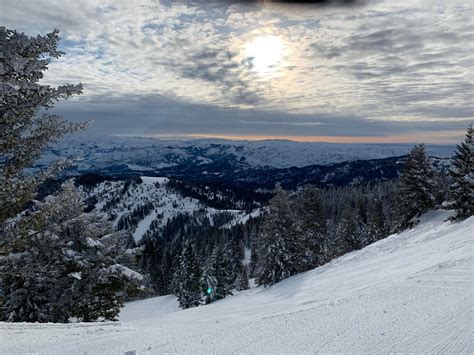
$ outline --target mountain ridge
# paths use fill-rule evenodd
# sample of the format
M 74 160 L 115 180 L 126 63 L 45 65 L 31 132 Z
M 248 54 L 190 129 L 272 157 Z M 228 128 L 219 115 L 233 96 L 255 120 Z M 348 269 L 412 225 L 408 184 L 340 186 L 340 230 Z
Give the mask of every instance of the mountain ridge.
M 279 168 L 302 167 L 310 165 L 323 165 L 358 160 L 379 159 L 405 155 L 410 149 L 411 145 L 403 144 L 348 144 L 309 142 L 279 141 L 272 140 L 266 141 L 230 141 L 208 139 L 191 141 L 181 140 L 160 140 L 151 138 L 133 137 L 115 137 L 107 136 L 99 138 L 80 135 L 76 137 L 70 137 L 54 145 L 50 146 L 37 164 L 36 169 L 45 166 L 50 161 L 66 157 L 82 157 L 75 168 L 75 172 L 88 172 L 119 164 L 129 164 L 145 171 L 173 167 L 184 163 L 198 165 L 227 161 L 243 168 Z M 440 158 L 449 158 L 456 147 L 448 145 L 435 146 L 430 144 L 427 148 L 430 155 Z

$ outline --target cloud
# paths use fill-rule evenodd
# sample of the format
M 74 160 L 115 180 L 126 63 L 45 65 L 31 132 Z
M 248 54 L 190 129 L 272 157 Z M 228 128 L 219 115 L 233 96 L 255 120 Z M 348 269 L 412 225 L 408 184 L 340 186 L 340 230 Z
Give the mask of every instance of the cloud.
M 472 26 L 470 5 L 463 1 L 417 0 L 403 3 L 386 0 L 369 0 L 361 2 L 327 1 L 322 6 L 304 3 L 292 6 L 289 2 L 195 1 L 115 0 L 65 1 L 39 0 L 4 0 L 0 14 L 0 23 L 32 35 L 60 28 L 63 39 L 60 47 L 68 54 L 51 65 L 45 81 L 54 85 L 70 82 L 83 82 L 86 94 L 76 100 L 61 105 L 59 109 L 73 119 L 94 118 L 96 132 L 122 133 L 128 131 L 185 134 L 198 133 L 280 135 L 327 135 L 382 136 L 388 134 L 402 134 L 408 130 L 419 132 L 462 130 L 474 114 L 472 95 L 474 88 Z M 268 73 L 258 73 L 245 53 L 246 44 L 260 36 L 275 36 L 284 43 L 285 53 L 280 64 Z
M 469 30 L 467 14 L 463 12 L 459 2 L 453 8 L 433 3 L 431 11 L 421 8 L 373 12 L 358 17 L 348 16 L 345 20 L 352 20 L 355 25 L 352 31 L 341 34 L 336 41 L 315 42 L 310 45 L 314 60 L 323 58 L 329 62 L 328 66 L 346 75 L 353 77 L 359 88 L 365 95 L 365 104 L 360 108 L 369 114 L 378 112 L 389 117 L 423 117 L 427 119 L 460 117 L 473 118 L 474 106 L 468 97 L 474 88 L 472 84 L 472 72 L 469 68 L 468 61 L 473 59 L 472 42 L 467 41 Z M 392 112 L 387 114 L 389 107 Z
M 324 5 L 347 6 L 364 4 L 366 2 L 362 0 L 207 0 L 205 4 L 231 5 L 236 4 L 284 4 L 300 6 L 303 5 Z M 197 0 L 191 0 L 187 3 L 192 3 L 198 5 L 204 2 Z M 168 4 L 172 4 L 174 0 L 166 0 L 162 3 Z
M 344 116 L 325 114 L 294 114 L 276 111 L 263 111 L 252 109 L 226 108 L 210 105 L 183 102 L 157 95 L 140 96 L 125 102 L 120 98 L 99 97 L 85 105 L 80 102 L 62 102 L 54 111 L 75 121 L 94 120 L 94 134 L 109 134 L 113 126 L 113 133 L 122 135 L 184 137 L 207 136 L 223 137 L 228 136 L 257 136 L 281 137 L 288 136 L 292 138 L 314 136 L 334 137 L 343 136 L 382 138 L 395 135 L 402 136 L 408 133 L 413 136 L 425 134 L 430 131 L 434 138 L 437 131 L 454 132 L 462 136 L 462 131 L 467 125 L 470 119 L 428 121 L 420 119 L 397 121 L 372 120 L 359 116 Z
M 222 91 L 233 103 L 250 105 L 259 103 L 260 99 L 258 89 L 252 87 L 250 79 L 251 75 L 248 70 L 249 65 L 246 60 L 238 60 L 237 53 L 224 49 L 212 49 L 206 48 L 195 53 L 187 55 L 185 59 L 179 63 L 163 63 L 183 77 L 193 79 L 197 79 L 220 86 Z

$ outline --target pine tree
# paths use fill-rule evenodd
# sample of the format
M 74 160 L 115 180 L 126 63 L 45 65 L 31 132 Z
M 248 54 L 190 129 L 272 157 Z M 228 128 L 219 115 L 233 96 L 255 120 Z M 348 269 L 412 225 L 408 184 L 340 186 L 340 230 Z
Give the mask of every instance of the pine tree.
M 255 235 L 251 238 L 255 240 L 251 245 L 251 249 L 250 262 L 248 266 L 249 271 L 248 269 L 249 278 L 255 278 L 259 264 L 258 256 L 259 254 L 259 244 L 257 240 L 260 233 Z
M 449 172 L 453 182 L 449 187 L 449 193 L 451 201 L 448 203 L 448 207 L 455 209 L 456 213 L 455 214 L 454 219 L 461 219 L 469 217 L 474 214 L 474 153 L 473 132 L 472 123 L 467 129 L 465 141 L 458 145 L 457 146 L 457 151 L 452 160 L 452 166 Z
M 44 181 L 54 173 L 68 165 L 70 161 L 63 161 L 53 165 L 35 176 L 26 174 L 24 170 L 32 165 L 50 143 L 59 140 L 64 134 L 82 129 L 86 125 L 69 123 L 58 116 L 39 111 L 53 107 L 54 102 L 82 92 L 82 85 L 66 85 L 55 88 L 51 86 L 39 84 L 39 80 L 43 77 L 43 72 L 48 69 L 48 65 L 51 60 L 60 57 L 63 53 L 57 50 L 59 37 L 57 29 L 45 36 L 29 37 L 22 33 L 0 27 L 0 46 L 2 50 L 0 61 L 0 114 L 1 118 L 0 135 L 0 226 L 7 219 L 13 217 L 23 209 L 25 204 L 33 198 L 38 184 Z
M 346 252 L 360 249 L 369 244 L 366 227 L 362 221 L 361 217 L 356 208 L 348 206 L 343 212 L 343 217 L 339 231 L 347 243 L 349 248 Z
M 434 179 L 435 175 L 429 158 L 426 153 L 425 146 L 422 144 L 416 146 L 411 150 L 406 159 L 404 168 L 401 174 L 397 196 L 398 202 L 399 219 L 400 221 L 399 228 L 405 228 L 411 226 L 414 218 L 418 217 L 423 213 L 435 207 L 436 184 Z
M 295 274 L 302 270 L 303 244 L 299 237 L 295 223 L 296 217 L 294 211 L 294 207 L 287 192 L 280 187 L 275 188 L 275 195 L 270 202 L 269 208 L 269 212 L 263 223 L 262 230 L 258 243 L 258 264 L 256 268 L 256 280 L 259 285 L 269 286 Z
M 226 259 L 227 259 L 230 266 L 230 274 L 229 276 L 233 282 L 236 280 L 240 272 L 242 259 L 244 258 L 244 249 L 242 241 L 242 236 L 240 232 L 235 228 L 232 235 L 232 239 L 225 246 L 223 250 Z
M 144 270 L 149 277 L 149 281 L 150 285 L 154 290 L 157 295 L 163 295 L 167 294 L 167 287 L 163 267 L 165 266 L 163 263 L 165 257 L 163 254 L 164 250 L 164 244 L 160 239 L 156 239 L 151 237 L 147 237 L 144 241 L 143 252 L 143 257 L 142 270 Z
M 202 278 L 202 284 L 205 291 L 205 303 L 209 303 L 226 297 L 227 295 L 231 295 L 233 282 L 232 273 L 232 266 L 227 257 L 222 251 L 220 247 L 217 246 L 209 257 L 204 267 Z
M 161 267 L 163 278 L 163 283 L 164 287 L 163 294 L 173 294 L 173 286 L 172 288 L 174 276 L 178 265 L 177 260 L 179 260 L 180 250 L 179 251 L 172 245 L 167 245 L 164 251 L 162 260 L 161 261 Z
M 216 294 L 219 297 L 223 298 L 228 295 L 232 295 L 232 291 L 236 277 L 234 274 L 235 270 L 239 268 L 234 265 L 228 253 L 221 249 L 217 249 L 217 260 L 220 260 L 218 279 L 218 286 Z M 241 260 L 237 260 L 238 265 L 241 266 Z
M 368 217 L 367 226 L 367 231 L 368 243 L 371 243 L 383 238 L 387 235 L 387 229 L 385 226 L 385 219 L 383 205 L 381 201 L 376 201 L 376 203 L 370 208 Z
M 175 281 L 174 281 L 176 294 L 180 307 L 184 309 L 200 305 L 202 296 L 201 279 L 201 270 L 196 259 L 191 243 L 187 241 L 180 258 L 180 263 L 177 271 L 175 275 Z
M 236 282 L 236 288 L 239 292 L 240 291 L 246 290 L 250 288 L 248 275 L 247 268 L 246 266 L 242 267 L 240 272 L 238 275 Z
M 328 224 L 327 233 L 327 238 L 326 236 L 328 249 L 327 256 L 328 260 L 331 260 L 344 254 L 350 250 L 350 248 L 343 232 L 343 224 L 334 220 Z
M 93 213 L 84 213 L 81 195 L 71 182 L 67 182 L 57 196 L 51 196 L 43 203 L 37 202 L 39 209 L 8 224 L 5 235 L 7 243 L 4 247 L 7 253 L 0 260 L 0 288 L 2 292 L 2 310 L 0 318 L 7 321 L 48 322 L 67 322 L 72 317 L 85 321 L 92 321 L 100 319 L 115 320 L 118 313 L 127 295 L 138 291 L 141 275 L 115 262 L 117 253 L 103 244 L 101 238 L 110 236 L 111 225 Z
M 297 205 L 298 209 L 297 216 L 299 232 L 302 240 L 305 253 L 303 263 L 304 270 L 313 268 L 324 263 L 327 257 L 327 247 L 325 238 L 326 230 L 326 225 L 325 216 L 319 194 L 317 189 L 310 185 L 306 185 L 303 190 L 297 201 Z

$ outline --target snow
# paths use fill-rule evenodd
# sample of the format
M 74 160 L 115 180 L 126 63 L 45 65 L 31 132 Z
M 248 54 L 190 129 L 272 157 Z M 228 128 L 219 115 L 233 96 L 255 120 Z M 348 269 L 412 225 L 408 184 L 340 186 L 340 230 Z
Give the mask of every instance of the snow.
M 261 215 L 263 211 L 260 209 L 256 209 L 258 210 L 253 211 L 249 214 L 246 215 L 240 222 L 240 223 L 244 224 L 251 218 L 255 218 Z
M 96 241 L 89 237 L 86 238 L 87 245 L 91 247 L 102 246 L 102 245 L 103 244 L 98 241 Z
M 413 229 L 387 238 L 311 271 L 294 276 L 266 289 L 259 287 L 248 290 L 209 305 L 186 310 L 178 310 L 174 297 L 168 296 L 133 302 L 125 307 L 118 323 L 64 324 L 16 324 L 0 323 L 0 353 L 11 354 L 29 353 L 54 354 L 123 354 L 127 352 L 141 354 L 184 353 L 255 353 L 341 353 L 473 353 L 473 263 L 472 242 L 474 235 L 474 217 L 459 223 L 447 222 L 448 212 L 434 211 L 423 216 L 421 223 Z
M 227 223 L 222 226 L 221 228 L 230 228 L 236 225 L 240 224 L 244 224 L 251 218 L 255 218 L 259 216 L 263 213 L 262 209 L 259 208 L 252 211 L 249 213 L 244 212 L 246 211 L 232 210 L 226 210 L 229 212 L 234 213 L 236 214 L 234 219 Z
M 169 295 L 167 296 L 157 297 L 133 302 L 129 303 L 122 311 L 120 315 L 120 319 L 127 319 L 127 322 L 145 320 L 156 319 L 167 314 L 178 312 L 180 310 L 175 296 Z
M 132 170 L 139 171 L 150 171 L 155 170 L 151 167 L 144 166 L 133 164 L 127 164 L 127 167 Z
M 214 215 L 222 213 L 229 213 L 235 217 L 227 224 L 222 228 L 229 228 L 239 223 L 245 223 L 249 218 L 258 216 L 262 211 L 256 210 L 247 215 L 245 211 L 230 209 L 218 209 L 209 207 L 197 199 L 183 196 L 180 192 L 170 187 L 169 184 L 170 180 L 165 177 L 159 177 L 141 176 L 142 183 L 130 186 L 126 194 L 121 193 L 124 187 L 125 181 L 108 181 L 100 183 L 88 192 L 89 196 L 97 196 L 99 201 L 95 206 L 97 211 L 107 218 L 112 214 L 114 215 L 114 225 L 117 226 L 118 222 L 122 216 L 133 211 L 134 209 L 147 203 L 153 203 L 153 208 L 148 215 L 141 219 L 132 231 L 132 235 L 135 241 L 139 242 L 142 238 L 150 229 L 153 222 L 159 227 L 163 227 L 171 219 L 181 213 L 191 215 L 196 212 L 204 212 L 211 222 Z M 105 210 L 104 209 L 110 201 L 115 201 L 112 207 Z
M 143 278 L 143 276 L 139 273 L 127 267 L 120 264 L 116 264 L 109 267 L 109 269 L 113 272 L 119 273 L 124 275 L 130 278 L 134 278 L 138 280 L 142 280 Z
M 241 141 L 214 139 L 190 140 L 163 140 L 141 137 L 90 136 L 86 134 L 75 134 L 54 145 L 50 146 L 37 163 L 37 167 L 45 166 L 61 157 L 79 156 L 85 158 L 77 164 L 76 171 L 93 171 L 98 168 L 126 165 L 130 169 L 141 171 L 155 170 L 178 165 L 182 163 L 194 161 L 201 165 L 208 164 L 225 157 L 234 157 L 236 161 L 241 162 L 251 167 L 263 167 L 286 168 L 294 166 L 299 167 L 316 164 L 328 164 L 361 159 L 375 159 L 405 155 L 413 146 L 408 144 L 342 144 L 286 141 L 286 140 Z M 451 157 L 454 151 L 454 146 L 432 145 L 426 147 L 429 154 L 441 158 Z
M 135 241 L 136 242 L 140 241 L 143 236 L 148 230 L 149 229 L 152 222 L 157 218 L 158 214 L 156 210 L 150 214 L 140 221 L 137 227 L 133 233 L 132 234 L 133 237 Z
M 74 273 L 70 273 L 69 275 L 79 280 L 81 280 L 82 276 L 82 273 L 80 272 L 72 272 Z
M 250 264 L 251 260 L 251 249 L 250 249 L 246 247 L 244 250 L 244 257 L 242 261 L 242 265 L 247 266 Z
M 169 182 L 169 179 L 164 177 L 153 177 L 143 176 L 139 178 L 146 184 L 153 184 L 157 183 L 161 184 L 165 184 Z

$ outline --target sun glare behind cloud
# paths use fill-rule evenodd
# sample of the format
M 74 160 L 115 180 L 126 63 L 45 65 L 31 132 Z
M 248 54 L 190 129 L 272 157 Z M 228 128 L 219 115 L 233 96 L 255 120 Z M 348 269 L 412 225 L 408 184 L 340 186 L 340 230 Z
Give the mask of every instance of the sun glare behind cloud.
M 270 36 L 260 36 L 247 43 L 245 47 L 245 56 L 251 61 L 253 70 L 259 73 L 265 73 L 276 69 L 282 61 L 285 48 L 282 40 L 276 36 L 268 35 Z

